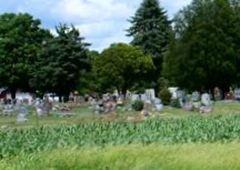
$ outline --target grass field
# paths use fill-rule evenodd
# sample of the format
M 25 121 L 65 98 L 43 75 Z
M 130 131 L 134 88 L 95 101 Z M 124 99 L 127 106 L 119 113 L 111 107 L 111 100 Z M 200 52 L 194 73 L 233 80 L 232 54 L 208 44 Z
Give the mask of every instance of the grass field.
M 16 124 L 16 117 L 0 117 L 0 170 L 66 170 L 70 169 L 83 170 L 188 170 L 240 170 L 240 103 L 236 102 L 219 102 L 214 104 L 214 109 L 213 113 L 204 115 L 194 112 L 188 112 L 178 109 L 167 107 L 160 113 L 155 113 L 156 117 L 145 120 L 138 120 L 140 113 L 134 112 L 124 112 L 119 110 L 115 113 L 101 116 L 93 114 L 91 110 L 86 106 L 74 109 L 75 116 L 67 118 L 63 118 L 55 116 L 45 117 L 37 119 L 33 112 L 28 122 L 24 124 Z M 128 117 L 135 118 L 129 122 Z
M 12 159 L 5 159 L 0 162 L 0 169 L 9 170 L 240 170 L 240 143 L 234 143 L 223 144 L 219 143 L 214 143 L 212 144 L 192 144 L 162 145 L 160 144 L 144 145 L 109 146 L 105 148 L 88 148 L 75 150 L 74 148 L 54 150 L 30 155 L 21 155 Z

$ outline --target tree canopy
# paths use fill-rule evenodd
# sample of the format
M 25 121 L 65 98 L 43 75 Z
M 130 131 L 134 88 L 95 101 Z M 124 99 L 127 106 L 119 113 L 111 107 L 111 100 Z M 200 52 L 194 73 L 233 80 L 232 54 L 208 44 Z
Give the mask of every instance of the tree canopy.
M 38 69 L 35 70 L 33 74 L 33 78 L 31 81 L 32 86 L 37 90 L 45 92 L 51 92 L 55 93 L 60 96 L 65 96 L 69 95 L 69 93 L 77 88 L 79 82 L 79 78 L 81 75 L 81 71 L 90 69 L 89 63 L 90 65 L 89 60 L 87 56 L 87 48 L 89 44 L 83 42 L 83 38 L 80 35 L 79 31 L 73 26 L 70 27 L 64 24 L 65 25 L 59 25 L 56 29 L 57 35 L 53 38 L 48 41 L 44 44 L 42 53 L 39 55 L 37 65 Z
M 116 88 L 123 94 L 125 94 L 127 90 L 132 88 L 143 80 L 147 80 L 150 76 L 149 74 L 154 70 L 154 66 L 151 58 L 149 55 L 145 55 L 139 48 L 129 45 L 120 43 L 118 44 L 112 44 L 109 48 L 104 50 L 100 56 L 95 60 L 94 65 L 94 70 L 100 80 L 101 84 L 104 89 Z
M 232 84 L 236 84 L 238 80 L 237 78 L 239 67 L 239 39 L 240 41 L 239 26 L 240 21 L 239 18 L 239 12 L 236 11 L 230 0 L 194 0 L 191 4 L 182 10 L 176 15 L 174 24 L 175 26 L 176 39 L 172 43 L 164 62 L 164 75 L 174 84 L 183 88 L 195 90 L 199 90 L 203 89 L 208 90 L 212 89 L 217 86 L 226 91 Z
M 41 24 L 40 20 L 34 19 L 31 15 L 27 14 L 21 14 L 7 13 L 0 15 L 0 86 L 8 87 L 12 95 L 12 98 L 15 98 L 15 93 L 18 88 L 20 88 L 23 90 L 29 90 L 29 79 L 31 78 L 31 74 L 35 67 L 36 56 L 38 55 L 41 50 L 41 46 L 44 40 L 50 37 L 50 32 L 46 30 L 41 28 L 40 24 Z

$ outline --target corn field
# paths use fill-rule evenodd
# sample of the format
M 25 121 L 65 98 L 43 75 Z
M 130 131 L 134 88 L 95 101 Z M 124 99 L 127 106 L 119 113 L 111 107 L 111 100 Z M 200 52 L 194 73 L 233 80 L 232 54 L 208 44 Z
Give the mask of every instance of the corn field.
M 30 153 L 52 149 L 72 147 L 85 147 L 98 146 L 103 147 L 106 145 L 122 145 L 134 143 L 142 144 L 161 143 L 167 144 L 199 142 L 205 143 L 210 142 L 229 142 L 240 139 L 240 116 L 236 115 L 226 116 L 210 117 L 206 118 L 202 117 L 192 117 L 180 119 L 162 119 L 150 120 L 140 123 L 95 123 L 83 124 L 68 126 L 46 127 L 23 129 L 13 129 L 0 131 L 0 157 L 13 156 L 22 153 Z

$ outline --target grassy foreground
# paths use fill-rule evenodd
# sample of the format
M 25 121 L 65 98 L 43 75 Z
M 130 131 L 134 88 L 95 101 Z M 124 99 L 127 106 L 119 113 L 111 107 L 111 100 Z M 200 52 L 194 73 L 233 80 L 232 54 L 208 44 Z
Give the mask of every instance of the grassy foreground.
M 227 115 L 229 116 L 205 117 L 190 117 L 179 119 L 153 119 L 147 120 L 141 123 L 126 123 L 114 122 L 90 123 L 68 126 L 45 127 L 25 129 L 7 129 L 0 131 L 0 157 L 8 157 L 18 155 L 22 153 L 29 154 L 39 151 L 43 151 L 66 148 L 76 147 L 80 148 L 85 147 L 94 147 L 114 145 L 114 146 L 132 144 L 144 144 L 163 143 L 167 144 L 184 143 L 204 143 L 223 142 L 228 143 L 232 141 L 240 141 L 240 115 Z
M 13 158 L 3 159 L 0 163 L 0 169 L 9 170 L 60 170 L 138 170 L 240 170 L 240 143 L 229 143 L 225 144 L 215 143 L 212 144 L 193 144 L 159 145 L 155 144 L 149 145 L 136 145 L 114 146 L 110 146 L 103 148 L 87 148 L 78 150 L 73 148 L 64 150 L 61 149 L 45 152 L 36 153 L 31 155 L 20 156 Z

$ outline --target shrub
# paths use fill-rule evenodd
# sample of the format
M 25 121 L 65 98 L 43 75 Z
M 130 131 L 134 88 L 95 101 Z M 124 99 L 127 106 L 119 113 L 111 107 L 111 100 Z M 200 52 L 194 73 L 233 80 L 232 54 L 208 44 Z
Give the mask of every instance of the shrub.
M 175 108 L 181 108 L 181 105 L 179 99 L 173 99 L 171 102 L 171 106 Z
M 165 105 L 169 105 L 171 101 L 171 97 L 172 97 L 170 92 L 167 88 L 163 88 L 159 93 L 159 97 L 161 98 L 163 104 Z
M 136 111 L 140 111 L 143 110 L 144 106 L 144 105 L 143 101 L 139 100 L 138 100 L 134 101 L 134 103 L 132 104 L 132 108 Z

